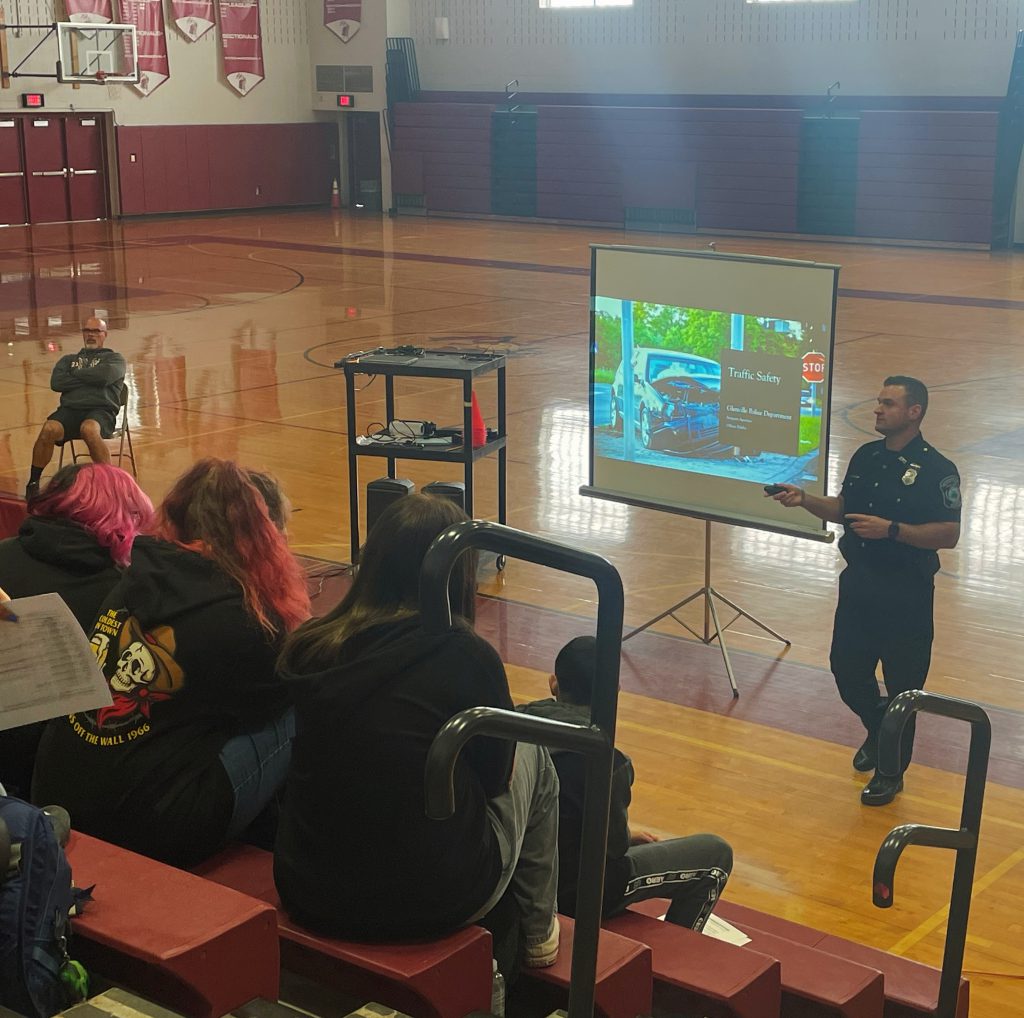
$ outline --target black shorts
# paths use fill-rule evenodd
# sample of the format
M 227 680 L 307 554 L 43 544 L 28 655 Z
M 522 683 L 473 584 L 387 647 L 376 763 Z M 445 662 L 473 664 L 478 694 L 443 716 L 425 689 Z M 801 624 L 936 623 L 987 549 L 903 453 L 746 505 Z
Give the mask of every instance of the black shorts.
M 82 423 L 86 420 L 94 420 L 99 424 L 102 438 L 107 439 L 113 436 L 116 428 L 116 414 L 106 408 L 82 410 L 60 407 L 47 418 L 56 421 L 63 427 L 65 438 L 55 444 L 61 446 L 66 441 L 80 438 L 80 430 Z

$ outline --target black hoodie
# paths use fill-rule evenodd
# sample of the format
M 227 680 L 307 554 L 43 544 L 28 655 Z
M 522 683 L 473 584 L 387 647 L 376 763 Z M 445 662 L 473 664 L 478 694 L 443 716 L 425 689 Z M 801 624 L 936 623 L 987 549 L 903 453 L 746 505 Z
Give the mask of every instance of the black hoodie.
M 211 560 L 175 545 L 146 537 L 135 540 L 130 567 L 106 600 L 92 632 L 92 642 L 113 694 L 113 706 L 51 721 L 40 745 L 33 786 L 33 800 L 66 806 L 77 829 L 147 855 L 184 866 L 200 860 L 220 848 L 233 808 L 233 792 L 218 755 L 232 737 L 261 727 L 288 708 L 287 692 L 274 671 L 278 640 L 270 640 L 245 608 L 242 589 Z
M 481 907 L 498 884 L 501 868 L 500 849 L 485 812 L 487 800 L 508 789 L 513 745 L 484 738 L 473 739 L 463 752 L 455 772 L 456 813 L 450 820 L 434 821 L 425 816 L 424 774 L 427 751 L 436 733 L 451 716 L 466 708 L 483 705 L 513 708 L 503 665 L 494 649 L 464 624 L 444 635 L 427 635 L 416 617 L 366 630 L 345 643 L 336 666 L 315 674 L 285 675 L 296 707 L 296 734 L 275 852 L 275 878 L 283 904 L 297 921 L 318 931 L 358 940 L 389 940 L 435 936 L 457 929 Z
M 90 633 L 102 602 L 118 581 L 121 573 L 112 560 L 109 551 L 98 543 L 94 536 L 70 520 L 29 516 L 21 523 L 18 536 L 0 542 L 0 583 L 12 598 L 55 592 L 63 598 L 84 630 Z
M 551 756 L 559 777 L 559 881 L 558 894 L 559 912 L 575 917 L 585 786 L 585 760 L 581 754 L 552 748 Z M 606 916 L 622 905 L 627 883 L 631 875 L 631 866 L 626 856 L 630 845 L 628 816 L 634 772 L 630 758 L 616 748 L 614 756 L 603 909 Z M 532 715 L 569 723 L 590 725 L 590 707 L 575 705 L 553 699 L 546 699 L 519 706 L 519 710 Z

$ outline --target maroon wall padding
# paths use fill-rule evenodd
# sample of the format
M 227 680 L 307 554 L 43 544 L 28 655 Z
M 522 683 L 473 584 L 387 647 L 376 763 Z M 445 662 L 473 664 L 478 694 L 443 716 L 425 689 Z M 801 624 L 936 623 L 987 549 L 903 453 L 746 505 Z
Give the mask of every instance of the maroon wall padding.
M 335 169 L 336 128 L 330 123 L 303 123 L 295 124 L 150 126 L 118 128 L 117 135 L 122 214 L 129 215 L 328 203 Z
M 258 997 L 276 1000 L 279 992 L 279 944 L 275 910 L 265 903 L 227 888 L 215 886 L 199 877 L 73 831 L 66 853 L 81 887 L 95 886 L 92 899 L 74 924 L 75 956 L 91 969 L 168 1008 L 195 1018 L 217 1018 Z
M 982 111 L 864 111 L 860 123 L 856 221 L 858 236 L 986 244 L 991 240 L 993 187 L 998 123 L 998 113 Z
M 626 208 L 694 210 L 699 227 L 795 231 L 801 113 L 789 110 L 735 109 L 726 110 L 565 106 L 539 107 L 537 149 L 539 217 L 623 221 Z
M 0 494 L 0 540 L 16 536 L 22 521 L 27 517 L 26 504 L 24 500 L 15 496 L 9 496 L 5 494 Z
M 492 105 L 403 103 L 396 105 L 393 120 L 392 156 L 393 189 L 397 194 L 424 194 L 428 210 L 488 214 L 491 210 L 491 115 L 494 109 Z M 417 190 L 404 190 L 420 182 Z
M 623 913 L 605 921 L 604 928 L 649 946 L 653 953 L 654 1003 L 657 1010 L 669 1013 L 727 1015 L 731 1018 L 779 1018 L 781 1006 L 780 962 L 757 953 L 626 908 Z
M 353 996 L 375 1000 L 421 1018 L 461 1018 L 468 1013 L 489 1011 L 492 986 L 492 946 L 490 933 L 478 926 L 470 926 L 438 940 L 387 944 L 366 944 L 319 936 L 293 923 L 282 909 L 273 878 L 273 854 L 249 845 L 233 845 L 198 867 L 195 872 L 214 885 L 228 887 L 278 908 L 278 933 L 280 937 L 283 962 L 288 969 Z

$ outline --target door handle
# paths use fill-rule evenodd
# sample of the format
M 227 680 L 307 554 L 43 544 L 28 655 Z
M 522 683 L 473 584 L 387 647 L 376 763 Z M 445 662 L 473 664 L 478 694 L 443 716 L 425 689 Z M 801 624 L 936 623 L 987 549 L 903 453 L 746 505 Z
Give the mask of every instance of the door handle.
M 20 171 L 15 172 L 0 172 L 0 178 L 4 178 L 23 177 L 24 173 Z
M 77 170 L 73 168 L 70 168 L 69 173 L 72 175 L 97 175 L 99 171 L 95 169 L 81 169 Z
M 51 177 L 60 176 L 67 177 L 67 168 L 57 171 L 33 171 L 32 175 L 35 177 Z

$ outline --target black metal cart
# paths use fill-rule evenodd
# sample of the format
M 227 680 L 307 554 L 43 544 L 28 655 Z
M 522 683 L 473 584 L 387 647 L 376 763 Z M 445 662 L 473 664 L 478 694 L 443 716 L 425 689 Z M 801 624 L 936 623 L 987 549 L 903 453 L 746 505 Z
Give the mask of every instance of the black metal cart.
M 361 456 L 386 458 L 388 478 L 396 478 L 396 460 L 415 460 L 461 464 L 464 469 L 466 512 L 472 518 L 474 514 L 474 464 L 481 458 L 497 454 L 497 505 L 499 523 L 506 523 L 506 361 L 504 355 L 461 351 L 410 351 L 399 348 L 392 350 L 381 349 L 348 357 L 336 364 L 344 369 L 346 385 L 351 562 L 357 563 L 360 545 L 358 461 Z M 461 381 L 463 401 L 462 444 L 448 447 L 418 447 L 407 444 L 357 444 L 355 378 L 360 375 L 385 377 L 386 422 L 395 421 L 395 400 L 394 381 L 397 376 Z M 476 448 L 467 440 L 472 434 L 471 402 L 475 378 L 497 372 L 497 431 L 489 434 L 485 444 Z

